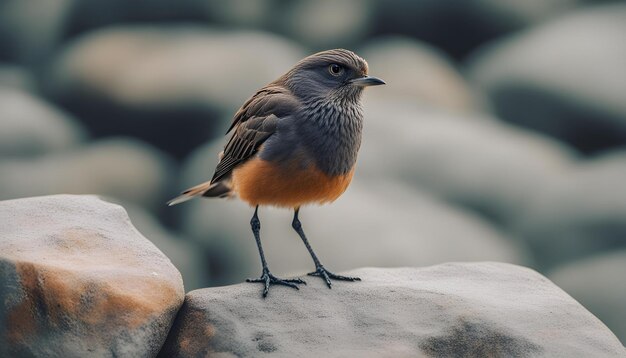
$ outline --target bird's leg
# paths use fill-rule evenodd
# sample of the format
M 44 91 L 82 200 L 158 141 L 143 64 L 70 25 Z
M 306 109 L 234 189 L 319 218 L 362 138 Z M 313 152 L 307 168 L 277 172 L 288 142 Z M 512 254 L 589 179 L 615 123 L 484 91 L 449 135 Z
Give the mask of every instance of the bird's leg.
M 338 275 L 326 270 L 317 257 L 309 243 L 304 232 L 300 221 L 298 217 L 299 212 L 299 208 L 296 208 L 294 212 L 294 217 L 292 222 L 292 226 L 299 235 L 310 254 L 314 262 L 316 267 L 316 271 L 307 274 L 310 276 L 318 276 L 324 279 L 328 287 L 331 288 L 332 284 L 330 279 L 349 281 L 360 281 L 361 279 L 357 277 L 351 277 Z
M 257 205 L 253 216 L 250 223 L 257 245 L 262 265 L 262 274 L 260 278 L 254 279 L 246 279 L 246 282 L 259 282 L 264 283 L 263 297 L 265 298 L 268 293 L 270 285 L 277 284 L 299 289 L 296 284 L 306 284 L 306 282 L 300 279 L 281 279 L 273 275 L 269 270 L 264 254 L 260 238 L 260 221 L 258 217 L 258 205 Z

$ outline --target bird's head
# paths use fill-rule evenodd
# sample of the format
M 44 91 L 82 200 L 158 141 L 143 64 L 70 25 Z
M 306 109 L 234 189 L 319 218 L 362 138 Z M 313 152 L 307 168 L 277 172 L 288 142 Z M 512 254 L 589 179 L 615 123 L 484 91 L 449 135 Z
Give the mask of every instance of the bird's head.
M 383 80 L 368 75 L 368 65 L 366 61 L 351 51 L 343 49 L 335 49 L 317 53 L 307 57 L 300 61 L 287 73 L 281 79 L 286 86 L 298 97 L 305 102 L 321 100 L 338 101 L 359 101 L 364 87 L 385 84 Z

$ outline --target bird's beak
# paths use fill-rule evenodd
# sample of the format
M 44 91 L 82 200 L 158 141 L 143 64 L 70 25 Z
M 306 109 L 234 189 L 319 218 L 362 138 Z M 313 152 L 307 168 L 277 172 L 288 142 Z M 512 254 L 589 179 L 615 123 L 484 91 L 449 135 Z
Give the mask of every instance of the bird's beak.
M 359 78 L 353 79 L 349 81 L 350 83 L 351 84 L 362 87 L 371 86 L 383 85 L 387 83 L 380 79 L 372 76 L 365 76 Z

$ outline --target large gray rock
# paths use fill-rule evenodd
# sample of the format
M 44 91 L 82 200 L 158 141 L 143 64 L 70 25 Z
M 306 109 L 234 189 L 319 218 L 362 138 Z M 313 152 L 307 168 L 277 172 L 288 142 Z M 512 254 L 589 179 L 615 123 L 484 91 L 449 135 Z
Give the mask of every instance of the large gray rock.
M 496 111 L 505 120 L 553 135 L 568 142 L 585 151 L 594 151 L 626 144 L 626 70 L 623 64 L 626 58 L 626 42 L 623 37 L 626 32 L 626 5 L 621 3 L 593 8 L 588 8 L 493 43 L 475 55 L 470 65 L 470 76 L 492 99 Z
M 472 90 L 447 57 L 438 50 L 425 44 L 408 38 L 396 37 L 388 37 L 379 39 L 369 43 L 357 52 L 368 61 L 370 74 L 382 78 L 389 85 L 374 89 L 372 96 L 377 99 L 384 98 L 394 100 L 401 100 L 425 107 L 431 107 L 445 109 L 456 112 L 474 112 L 482 106 L 480 94 Z
M 572 150 L 558 142 L 546 137 L 500 123 L 495 119 L 483 115 L 455 114 L 417 108 L 404 101 L 371 101 L 369 97 L 365 109 L 366 122 L 363 142 L 357 166 L 357 177 L 376 182 L 385 182 L 391 179 L 396 179 L 441 197 L 452 203 L 472 209 L 506 226 L 524 212 L 539 190 L 560 179 L 572 167 L 574 154 Z
M 626 249 L 610 253 L 598 255 L 559 267 L 549 274 L 549 278 L 571 295 L 599 318 L 621 339 L 622 343 L 626 343 L 626 281 L 623 276 L 626 271 Z
M 331 205 L 306 207 L 300 212 L 303 227 L 320 259 L 331 269 L 342 270 L 370 265 L 379 266 L 410 266 L 434 264 L 449 261 L 461 261 L 495 260 L 517 263 L 528 263 L 529 259 L 524 246 L 508 239 L 480 217 L 441 202 L 422 192 L 417 191 L 391 179 L 383 181 L 367 181 L 357 173 L 356 179 L 344 195 Z M 249 224 L 253 211 L 248 205 L 237 200 L 209 199 L 197 199 L 172 208 L 183 217 L 182 232 L 201 243 L 212 256 L 209 261 L 216 269 L 211 278 L 221 284 L 241 281 L 245 277 L 257 276 L 260 270 L 259 258 Z M 283 209 L 261 208 L 260 213 L 264 249 L 271 269 L 278 274 L 311 272 L 313 264 L 303 244 L 291 227 L 292 211 Z M 184 177 L 188 180 L 183 187 L 208 179 L 217 159 L 215 148 L 220 144 L 211 144 L 196 152 L 186 166 Z
M 518 236 L 526 241 L 532 247 L 537 263 L 547 268 L 565 262 L 575 260 L 596 253 L 611 251 L 617 248 L 626 248 L 626 193 L 623 188 L 626 181 L 626 151 L 617 151 L 580 164 L 565 172 L 561 179 L 537 188 L 536 194 L 524 211 L 520 213 L 513 226 Z
M 60 195 L 13 200 L 0 202 L 0 296 L 0 356 L 70 357 L 83 356 L 114 357 L 150 357 L 157 353 L 184 298 L 184 290 L 180 274 L 167 258 L 134 228 L 123 208 L 91 196 Z
M 163 153 L 139 141 L 121 138 L 97 141 L 85 147 L 77 147 L 72 150 L 31 159 L 0 158 L 0 199 L 10 199 L 28 196 L 65 193 L 74 194 L 99 194 L 125 200 L 150 209 L 160 208 L 164 206 L 171 173 L 172 162 Z
M 77 146 L 86 136 L 85 130 L 70 115 L 39 99 L 19 90 L 0 86 L 0 156 L 29 156 L 45 154 L 69 149 Z
M 66 46 L 50 67 L 45 83 L 46 92 L 86 120 L 95 135 L 126 134 L 141 138 L 181 157 L 217 132 L 221 133 L 224 127 L 220 121 L 224 114 L 232 115 L 247 98 L 256 90 L 285 72 L 302 57 L 303 53 L 297 45 L 277 36 L 255 32 L 231 32 L 214 30 L 203 27 L 178 25 L 158 27 L 141 26 L 108 28 L 87 34 Z
M 331 291 L 317 278 L 309 278 L 299 291 L 284 287 L 272 287 L 266 300 L 261 299 L 259 285 L 247 284 L 198 290 L 189 293 L 161 353 L 162 357 L 197 357 L 201 356 L 248 357 L 266 356 L 305 357 L 530 357 L 624 357 L 626 351 L 612 332 L 595 317 L 569 296 L 544 277 L 529 269 L 500 263 L 452 263 L 423 268 L 361 269 L 346 273 L 362 277 L 363 281 L 354 283 L 336 283 Z

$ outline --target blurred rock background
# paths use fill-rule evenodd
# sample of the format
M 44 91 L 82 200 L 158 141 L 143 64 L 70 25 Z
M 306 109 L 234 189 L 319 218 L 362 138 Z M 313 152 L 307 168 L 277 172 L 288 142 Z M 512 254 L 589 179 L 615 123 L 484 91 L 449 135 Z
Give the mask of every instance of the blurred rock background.
M 187 187 L 210 178 L 232 114 L 254 91 L 291 67 L 298 59 L 319 49 L 350 47 L 369 61 L 371 72 L 389 83 L 368 92 L 365 99 L 366 130 L 355 183 L 334 206 L 304 209 L 302 216 L 313 245 L 328 267 L 341 270 L 365 266 L 418 266 L 450 261 L 495 260 L 527 265 L 542 271 L 600 318 L 626 343 L 626 255 L 626 3 L 615 1 L 567 0 L 498 1 L 426 0 L 326 0 L 320 1 L 228 0 L 107 0 L 7 0 L 0 2 L 0 199 L 59 193 L 98 194 L 125 206 L 138 229 L 166 253 L 183 274 L 186 290 L 236 282 L 259 273 L 259 263 L 248 223 L 252 211 L 241 203 L 206 199 L 167 209 L 165 201 Z M 260 212 L 269 262 L 276 274 L 301 274 L 312 267 L 305 249 L 290 226 L 291 212 L 265 208 Z

